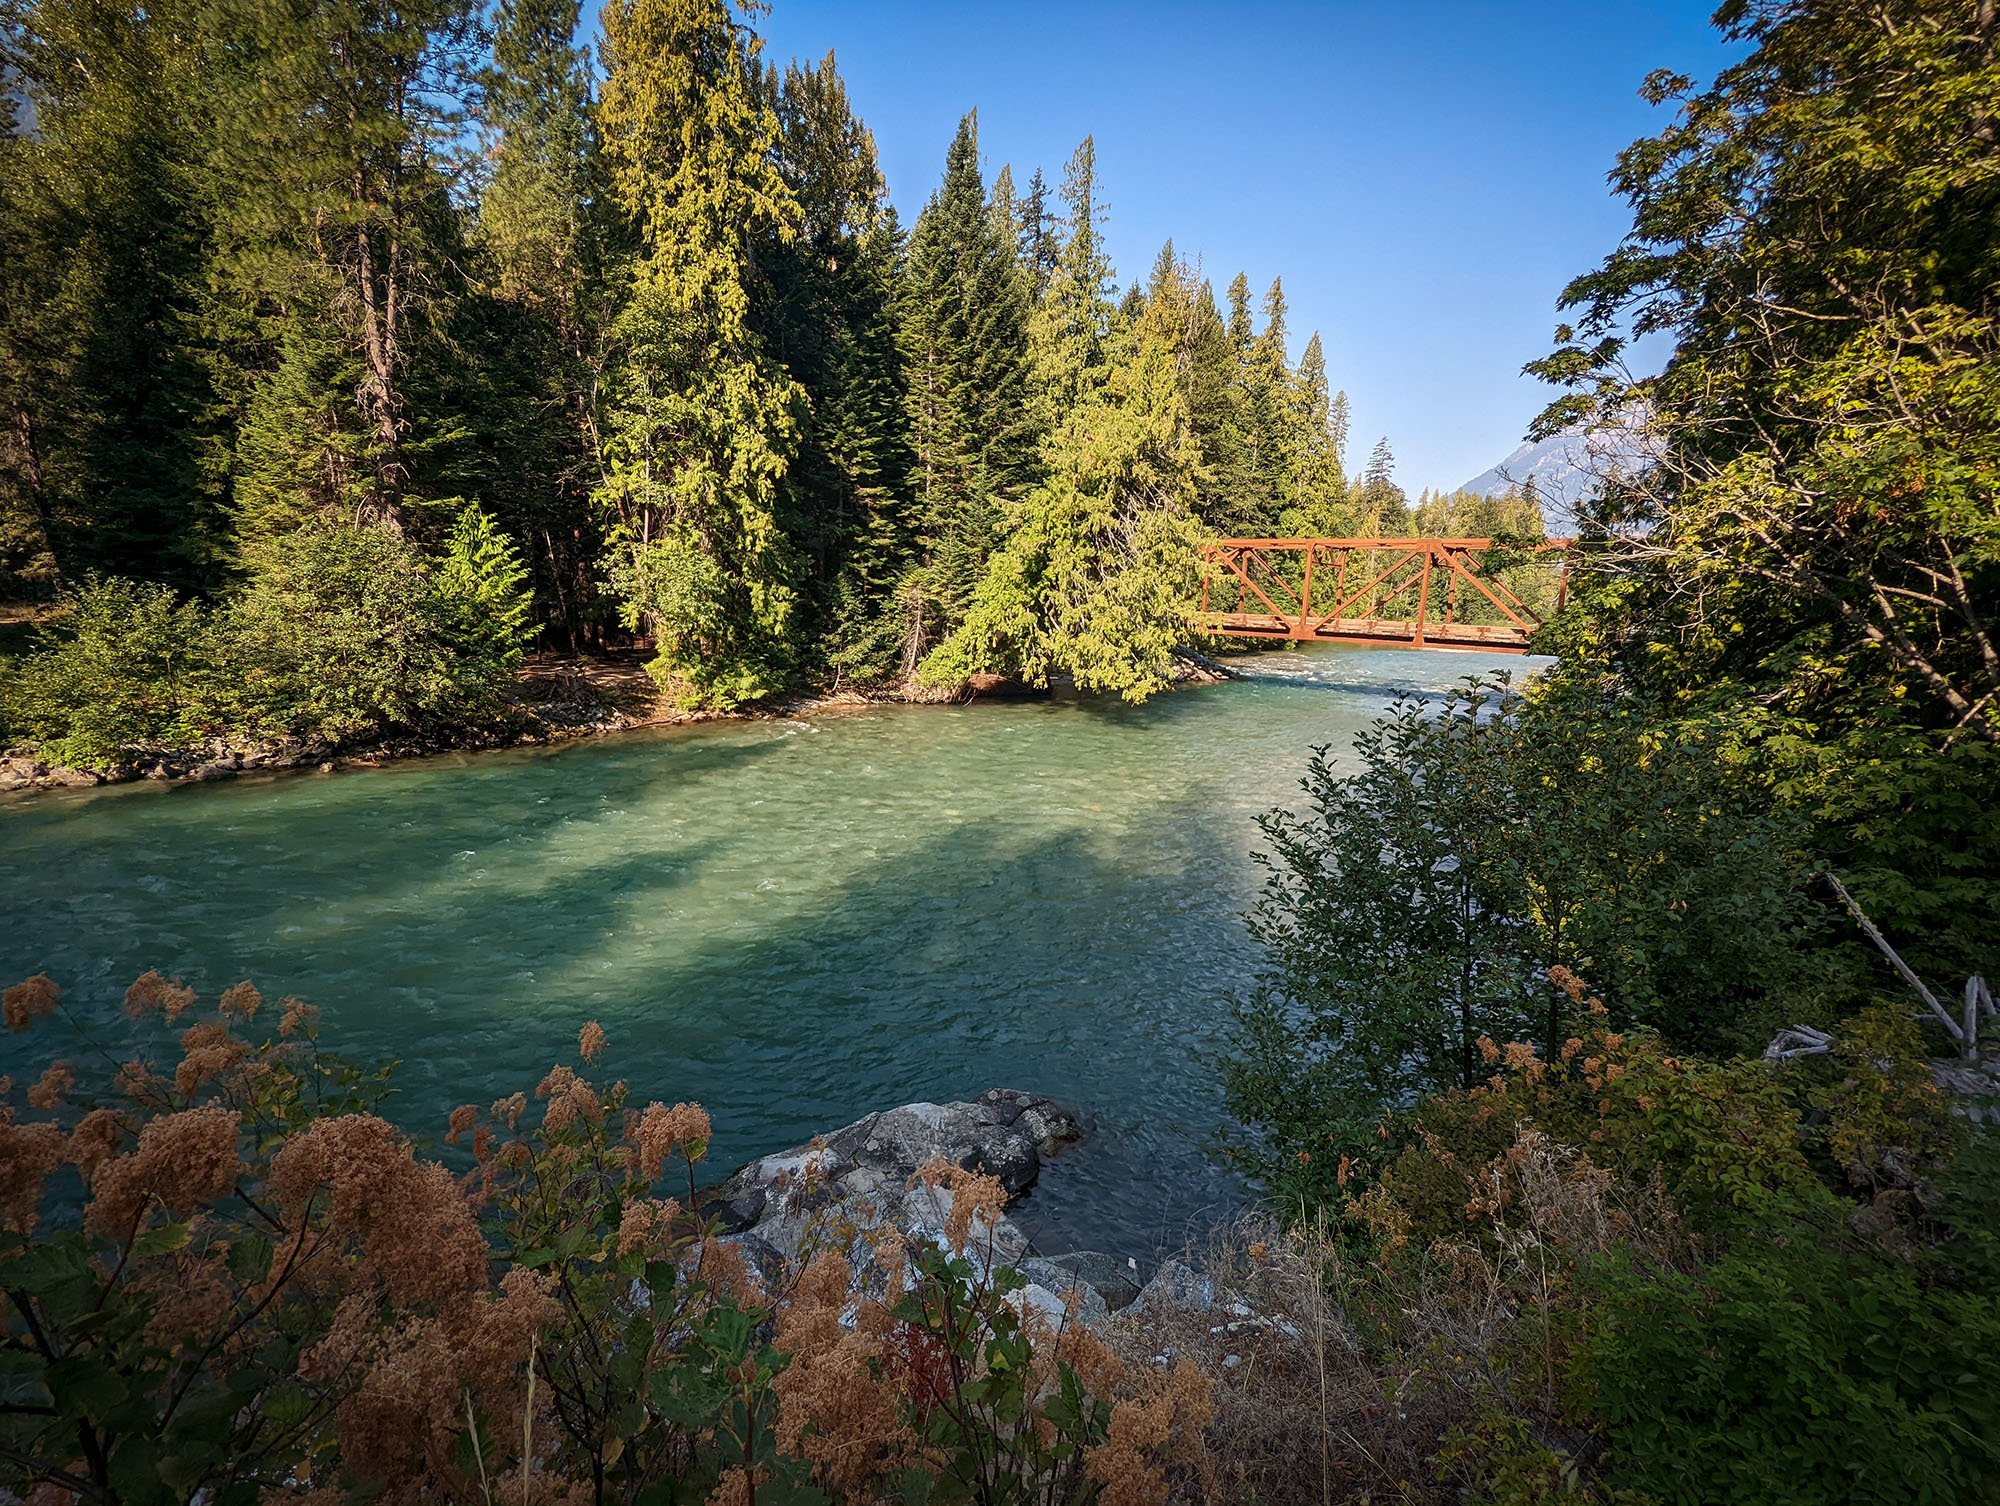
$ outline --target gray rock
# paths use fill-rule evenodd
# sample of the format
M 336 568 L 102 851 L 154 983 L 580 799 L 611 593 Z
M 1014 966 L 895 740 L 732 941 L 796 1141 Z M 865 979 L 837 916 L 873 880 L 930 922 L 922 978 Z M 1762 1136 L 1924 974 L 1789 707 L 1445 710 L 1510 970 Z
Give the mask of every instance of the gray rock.
M 1046 1257 L 1045 1263 L 1090 1286 L 1099 1295 L 1109 1311 L 1116 1312 L 1129 1306 L 1140 1296 L 1142 1284 L 1136 1269 L 1127 1261 L 1103 1252 L 1083 1250 Z
M 969 1103 L 915 1103 L 873 1114 L 813 1141 L 752 1162 L 700 1200 L 703 1212 L 717 1219 L 732 1238 L 747 1238 L 784 1261 L 825 1249 L 839 1249 L 856 1268 L 858 1285 L 872 1285 L 885 1279 L 872 1252 L 887 1232 L 942 1243 L 951 1197 L 913 1182 L 917 1170 L 935 1157 L 998 1178 L 1011 1197 L 1027 1191 L 1038 1180 L 1044 1153 L 1082 1136 L 1076 1117 L 1052 1101 L 1012 1090 L 994 1090 Z M 975 1227 L 971 1253 L 999 1264 L 1017 1264 L 1031 1254 L 1029 1240 L 1005 1215 Z M 1060 1307 L 1062 1299 L 1044 1287 L 1042 1296 Z
M 1056 1298 L 1059 1315 L 1072 1312 L 1085 1323 L 1101 1322 L 1112 1310 L 1105 1295 L 1095 1285 L 1061 1262 L 1062 1257 L 1030 1256 L 1019 1261 L 1017 1269 L 1030 1280 L 1030 1291 L 1044 1291 Z
M 1215 1304 L 1214 1281 L 1180 1260 L 1169 1259 L 1163 1262 L 1132 1304 L 1134 1312 L 1151 1313 L 1171 1311 L 1204 1312 L 1211 1310 Z

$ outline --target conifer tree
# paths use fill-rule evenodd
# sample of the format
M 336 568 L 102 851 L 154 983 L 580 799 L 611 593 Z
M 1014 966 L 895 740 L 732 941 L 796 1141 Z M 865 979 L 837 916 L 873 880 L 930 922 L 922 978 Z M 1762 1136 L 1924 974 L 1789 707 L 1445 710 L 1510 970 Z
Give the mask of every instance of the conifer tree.
M 729 707 L 769 694 L 785 683 L 794 600 L 795 560 L 777 522 L 778 490 L 794 443 L 803 393 L 771 356 L 750 321 L 751 253 L 759 238 L 789 243 L 801 220 L 798 200 L 776 166 L 778 123 L 757 72 L 758 45 L 723 0 L 613 0 L 603 11 L 604 78 L 598 117 L 611 189 L 634 228 L 639 250 L 628 294 L 613 323 L 600 417 L 604 477 L 597 494 L 611 527 L 610 577 L 632 624 L 651 626 L 657 641 L 654 675 L 688 701 Z
M 1022 494 L 1036 472 L 1036 437 L 1029 409 L 1027 331 L 1030 280 L 994 227 L 979 168 L 976 114 L 966 115 L 951 146 L 942 183 L 918 219 L 910 241 L 902 323 L 913 458 L 913 489 L 922 542 L 921 565 L 905 583 L 904 669 L 911 670 L 925 647 L 961 619 L 992 547 L 1002 504 Z
M 1291 415 L 1293 424 L 1287 506 L 1280 518 L 1282 530 L 1288 535 L 1306 537 L 1341 537 L 1351 534 L 1356 523 L 1349 502 L 1343 463 L 1347 421 L 1345 395 L 1330 398 L 1322 341 L 1316 331 L 1306 346 L 1294 378 Z
M 141 5 L 100 0 L 39 0 L 29 24 L 14 22 L 0 36 L 0 383 L 0 567 L 34 590 L 101 570 L 188 587 L 214 583 L 222 535 L 217 478 L 205 463 L 213 448 L 211 371 L 199 319 L 207 269 L 208 205 L 199 165 L 211 132 L 203 58 L 205 10 L 187 0 Z
M 485 77 L 484 116 L 492 168 L 479 203 L 478 231 L 487 282 L 461 319 L 460 343 L 467 356 L 468 425 L 480 442 L 463 468 L 472 490 L 487 500 L 501 525 L 526 544 L 539 612 L 573 646 L 583 638 L 592 617 L 594 569 L 603 544 L 590 497 L 597 478 L 590 401 L 607 311 L 607 247 L 587 55 L 573 44 L 580 0 L 504 0 L 497 12 L 492 66 Z
M 465 245 L 453 193 L 470 168 L 469 106 L 475 92 L 479 27 L 471 0 L 349 0 L 301 8 L 285 0 L 244 0 L 225 11 L 223 45 L 242 65 L 230 71 L 217 135 L 220 194 L 217 330 L 229 349 L 228 390 L 245 392 L 236 460 L 238 526 L 250 544 L 316 515 L 375 522 L 400 530 L 422 522 L 423 503 L 442 491 L 431 474 L 436 449 L 457 429 L 448 331 L 464 286 Z
M 1182 381 L 1181 356 L 1189 342 L 1192 304 L 1175 281 L 1165 293 L 1149 296 L 1131 334 L 1120 339 L 1106 378 L 1067 410 L 1045 446 L 1046 477 L 1022 502 L 986 571 L 963 625 L 922 665 L 923 683 L 948 686 L 984 670 L 1016 675 L 1038 685 L 1065 671 L 1082 690 L 1114 691 L 1135 703 L 1171 683 L 1175 649 L 1194 634 L 1202 530 L 1194 512 L 1202 461 Z
M 1020 198 L 1016 211 L 1017 227 L 1016 250 L 1020 262 L 1029 274 L 1031 301 L 1040 302 L 1054 273 L 1060 248 L 1059 221 L 1048 202 L 1048 189 L 1042 171 L 1037 166 L 1026 191 Z
M 1395 461 L 1386 436 L 1377 440 L 1354 496 L 1354 507 L 1361 533 L 1366 536 L 1392 537 L 1407 534 L 1410 521 L 1406 494 L 1393 480 Z
M 1245 487 L 1240 363 L 1209 284 L 1177 257 L 1171 240 L 1163 246 L 1147 283 L 1147 306 L 1166 296 L 1180 308 L 1178 368 L 1192 431 L 1201 454 L 1196 505 L 1197 515 L 1213 533 L 1232 533 L 1236 507 Z
M 1052 276 L 1029 322 L 1029 343 L 1038 425 L 1044 433 L 1052 433 L 1063 415 L 1101 385 L 1106 377 L 1106 345 L 1117 309 L 1109 297 L 1113 272 L 1103 241 L 1104 206 L 1096 189 L 1094 140 L 1087 136 L 1070 158 L 1061 192 L 1067 211 L 1064 236 Z
M 787 67 L 779 88 L 780 166 L 802 209 L 801 233 L 788 245 L 772 245 L 763 260 L 771 298 L 762 318 L 774 354 L 804 387 L 809 403 L 796 458 L 783 481 L 782 522 L 808 568 L 807 618 L 797 636 L 820 638 L 827 668 L 866 681 L 891 678 L 899 667 L 901 625 L 894 603 L 895 587 L 915 556 L 903 377 L 894 304 L 901 238 L 877 163 L 874 138 L 853 112 L 831 53 L 818 65 Z

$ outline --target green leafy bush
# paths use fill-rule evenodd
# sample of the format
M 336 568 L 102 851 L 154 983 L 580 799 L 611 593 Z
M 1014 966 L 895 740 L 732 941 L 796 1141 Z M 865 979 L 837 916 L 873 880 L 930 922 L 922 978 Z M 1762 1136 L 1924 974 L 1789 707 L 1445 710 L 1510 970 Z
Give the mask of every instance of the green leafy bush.
M 1614 1474 L 1663 1506 L 1703 1506 L 1720 1501 L 1829 1506 L 1839 1503 L 1968 1503 L 1991 1500 L 2000 1460 L 2000 1307 L 1989 1294 L 1936 1288 L 1922 1272 L 1791 1230 L 1744 1245 L 1701 1271 L 1685 1275 L 1614 1262 L 1599 1274 L 1577 1377 L 1577 1395 L 1609 1428 Z
M 33 649 L 16 664 L 0 669 L 0 722 L 11 737 L 36 742 L 51 761 L 87 768 L 103 768 L 136 749 L 182 745 L 213 729 L 220 653 L 212 618 L 198 604 L 180 600 L 169 587 L 115 579 L 94 579 L 72 590 L 37 636 Z

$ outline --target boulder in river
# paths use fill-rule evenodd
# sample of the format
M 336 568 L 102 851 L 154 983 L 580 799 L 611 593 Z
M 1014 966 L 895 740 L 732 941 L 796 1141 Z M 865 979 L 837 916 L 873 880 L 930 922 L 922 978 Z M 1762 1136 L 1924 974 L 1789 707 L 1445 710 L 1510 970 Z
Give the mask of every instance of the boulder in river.
M 702 1211 L 719 1221 L 725 1236 L 765 1273 L 829 1248 L 847 1255 L 861 1284 L 875 1286 L 885 1279 L 873 1251 L 886 1233 L 941 1242 L 951 1194 L 914 1183 L 918 1169 L 935 1158 L 999 1179 L 1011 1199 L 1029 1191 L 1039 1179 L 1044 1159 L 1083 1135 L 1077 1116 L 1050 1099 L 1017 1090 L 993 1089 L 968 1102 L 910 1104 L 873 1114 L 802 1146 L 759 1158 L 702 1198 Z M 982 1261 L 989 1251 L 995 1264 L 1020 1266 L 1032 1256 L 1030 1241 L 1005 1215 L 975 1227 L 973 1244 Z M 1063 1299 L 1038 1283 L 1027 1300 L 1060 1311 Z

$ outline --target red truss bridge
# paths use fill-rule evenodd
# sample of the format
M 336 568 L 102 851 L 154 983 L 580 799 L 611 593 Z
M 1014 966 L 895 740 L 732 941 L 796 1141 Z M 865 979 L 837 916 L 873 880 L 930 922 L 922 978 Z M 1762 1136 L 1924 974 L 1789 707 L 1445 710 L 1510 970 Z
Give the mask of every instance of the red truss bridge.
M 1218 635 L 1302 641 L 1347 641 L 1390 645 L 1476 648 L 1500 652 L 1522 652 L 1544 618 L 1484 563 L 1499 546 L 1489 538 L 1242 538 L 1217 540 L 1203 550 L 1205 569 L 1200 608 L 1207 630 Z M 1531 554 L 1558 553 L 1553 573 L 1553 609 L 1561 609 L 1567 590 L 1568 539 L 1533 547 Z

